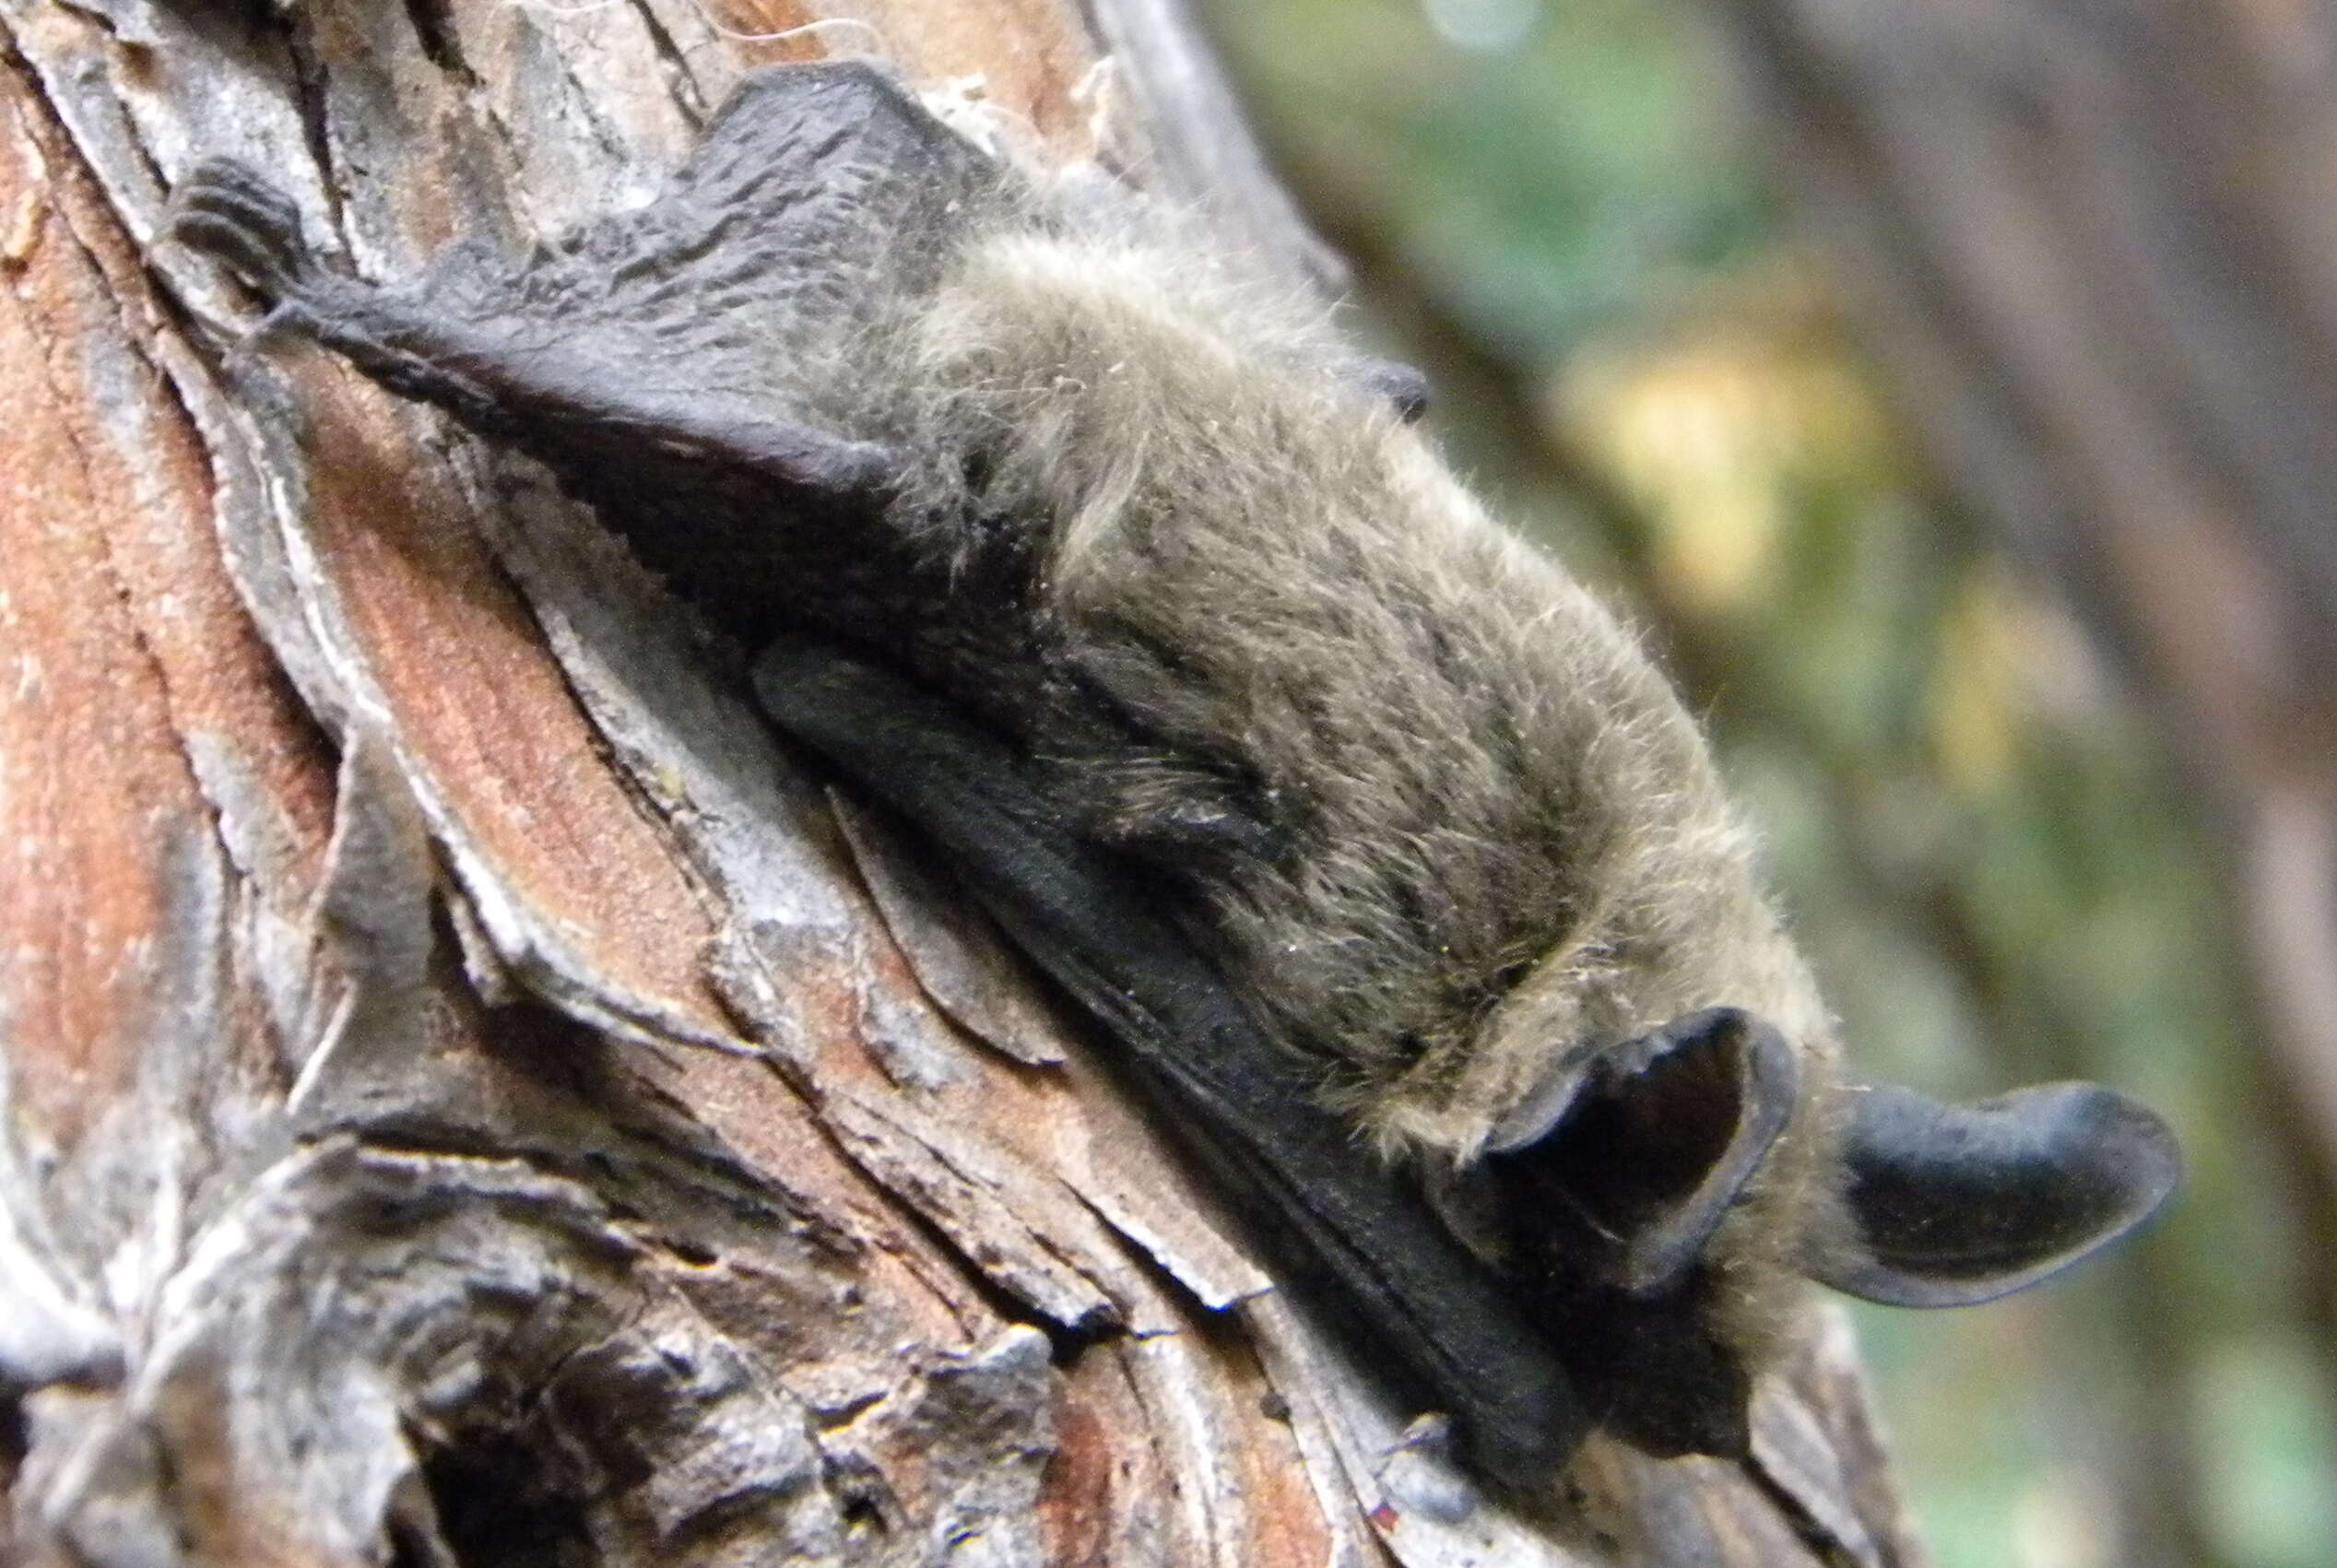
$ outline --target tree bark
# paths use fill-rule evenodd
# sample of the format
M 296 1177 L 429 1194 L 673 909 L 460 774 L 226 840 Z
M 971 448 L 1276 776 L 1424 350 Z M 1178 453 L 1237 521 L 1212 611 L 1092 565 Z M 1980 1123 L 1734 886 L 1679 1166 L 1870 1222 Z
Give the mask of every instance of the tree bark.
M 404 276 L 457 235 L 517 245 L 649 191 L 747 66 L 878 43 L 908 75 L 1024 121 L 1059 157 L 1091 156 L 1209 203 L 1229 231 L 1321 279 L 1337 266 L 1291 217 L 1174 4 L 871 0 L 828 24 L 785 0 L 630 0 L 543 8 L 504 0 L 319 0 L 279 14 L 208 0 L 5 0 L 0 344 L 11 416 L 0 429 L 0 839 L 13 855 L 0 916 L 0 1559 L 93 1564 L 985 1563 L 1906 1562 L 1912 1560 L 1844 1332 L 1821 1315 L 1759 1399 L 1754 1459 L 1657 1464 L 1599 1442 L 1545 1506 L 1484 1497 L 1407 1431 L 1404 1411 L 1269 1288 L 1231 1217 L 1089 1055 L 1092 1044 L 934 869 L 782 751 L 661 586 L 529 465 L 486 449 L 315 351 L 249 342 L 249 302 L 218 274 L 157 238 L 171 184 L 201 157 L 232 154 L 271 170 L 369 276 Z

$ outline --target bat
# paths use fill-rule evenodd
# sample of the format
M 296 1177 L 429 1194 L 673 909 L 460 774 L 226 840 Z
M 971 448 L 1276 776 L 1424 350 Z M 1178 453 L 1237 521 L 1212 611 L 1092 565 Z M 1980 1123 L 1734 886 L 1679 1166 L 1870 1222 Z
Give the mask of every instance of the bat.
M 235 271 L 271 306 L 268 326 L 313 338 L 389 388 L 540 460 L 755 662 L 752 688 L 773 724 L 885 805 L 943 856 L 1022 951 L 1096 1019 L 1124 1069 L 1196 1136 L 1276 1268 L 1412 1400 L 1452 1416 L 1469 1462 L 1504 1485 L 1544 1485 L 1594 1428 L 1658 1455 L 1745 1453 L 1750 1390 L 1809 1279 L 1882 1303 L 1975 1303 L 2037 1281 L 2140 1225 L 2178 1185 L 2178 1146 L 2157 1116 L 2103 1087 L 2051 1084 L 1960 1108 L 1852 1078 L 1818 989 L 1769 902 L 1702 735 L 1633 632 L 1558 565 L 1493 523 L 1416 429 L 1419 380 L 1345 345 L 1318 299 L 1211 241 L 1197 219 L 1095 175 L 976 147 L 874 66 L 820 63 L 751 73 L 649 206 L 596 219 L 517 260 L 462 242 L 407 282 L 367 283 L 308 247 L 295 205 L 240 164 L 204 163 L 176 194 L 172 234 Z

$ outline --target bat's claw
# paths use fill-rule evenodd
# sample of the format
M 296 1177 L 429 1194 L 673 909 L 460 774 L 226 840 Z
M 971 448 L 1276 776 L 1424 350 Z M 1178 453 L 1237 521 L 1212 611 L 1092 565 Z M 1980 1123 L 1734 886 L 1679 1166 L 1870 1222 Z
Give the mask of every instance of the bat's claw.
M 299 209 L 294 202 L 245 164 L 227 159 L 211 159 L 195 169 L 175 193 L 167 231 L 171 238 L 228 265 L 272 301 L 300 300 L 313 292 L 321 277 L 316 260 L 302 237 Z

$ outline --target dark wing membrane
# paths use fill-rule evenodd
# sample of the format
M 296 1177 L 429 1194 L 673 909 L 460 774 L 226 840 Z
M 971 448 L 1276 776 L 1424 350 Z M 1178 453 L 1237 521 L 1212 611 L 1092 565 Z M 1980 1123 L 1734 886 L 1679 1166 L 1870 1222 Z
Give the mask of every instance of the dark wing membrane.
M 866 65 L 793 66 L 749 76 L 652 205 L 585 225 L 515 260 L 471 242 L 449 247 L 412 281 L 375 287 L 328 265 L 306 245 L 296 206 L 248 167 L 217 160 L 195 170 L 175 195 L 171 235 L 235 269 L 277 308 L 273 323 L 313 337 L 395 392 L 443 407 L 472 429 L 543 459 L 721 623 L 753 640 L 768 634 L 789 584 L 773 520 L 811 512 L 873 513 L 896 470 L 895 454 L 833 404 L 852 381 L 834 368 L 868 312 L 928 284 L 996 175 L 990 161 L 928 115 L 893 81 Z
M 1413 1384 L 1459 1420 L 1470 1457 L 1484 1473 L 1522 1486 L 1547 1482 L 1589 1426 L 1561 1364 L 1481 1263 L 1457 1242 L 1413 1187 L 1359 1146 L 1351 1128 L 1312 1101 L 1304 1083 L 1192 945 L 1151 910 L 1126 872 L 1071 830 L 1018 755 L 942 702 L 894 677 L 823 649 L 783 643 L 756 666 L 759 699 L 775 722 L 899 812 L 938 850 L 1021 947 L 1103 1023 L 1147 1080 L 1199 1120 L 1233 1167 L 1223 1172 L 1263 1232 L 1279 1268 L 1334 1298 L 1329 1305 L 1400 1359 Z

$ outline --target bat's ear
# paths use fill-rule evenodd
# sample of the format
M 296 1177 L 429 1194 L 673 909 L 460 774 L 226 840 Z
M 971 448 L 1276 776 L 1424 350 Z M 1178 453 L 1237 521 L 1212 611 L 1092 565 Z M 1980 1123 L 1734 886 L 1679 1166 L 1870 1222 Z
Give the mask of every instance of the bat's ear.
M 1684 1279 L 1791 1117 L 1800 1082 L 1794 1052 L 1774 1027 L 1741 1008 L 1715 1008 L 1683 1017 L 1630 1042 L 1569 1053 L 1533 1095 L 1497 1127 L 1487 1160 L 1515 1194 L 1570 1208 L 1617 1251 L 1598 1267 L 1606 1282 L 1636 1296 L 1661 1295 Z
M 2131 1231 L 2152 1216 L 2172 1194 L 2180 1175 L 2179 1153 L 2172 1131 L 2154 1114 L 2107 1089 L 2079 1082 L 2031 1088 L 1970 1106 L 1949 1106 L 1901 1089 L 1852 1087 L 1842 1149 L 1848 1228 L 1806 1238 L 1800 1261 L 1803 1272 L 1834 1288 L 1879 1303 L 1930 1307 L 1982 1303 L 2036 1283 Z

